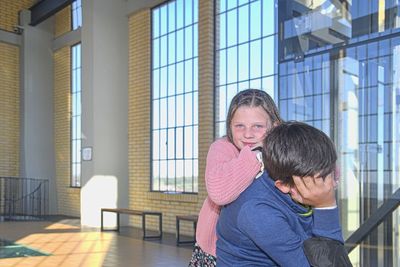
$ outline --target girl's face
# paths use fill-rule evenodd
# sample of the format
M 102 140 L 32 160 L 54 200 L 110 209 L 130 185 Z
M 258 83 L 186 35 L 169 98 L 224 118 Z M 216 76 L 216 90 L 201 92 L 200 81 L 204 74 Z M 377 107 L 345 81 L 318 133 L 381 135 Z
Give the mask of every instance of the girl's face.
M 271 129 L 272 125 L 271 121 L 269 116 L 263 108 L 259 106 L 257 107 L 241 106 L 235 112 L 231 122 L 231 129 L 233 142 L 236 147 L 240 150 L 246 146 L 254 147 L 262 145 L 262 142 L 265 137 L 267 132 Z

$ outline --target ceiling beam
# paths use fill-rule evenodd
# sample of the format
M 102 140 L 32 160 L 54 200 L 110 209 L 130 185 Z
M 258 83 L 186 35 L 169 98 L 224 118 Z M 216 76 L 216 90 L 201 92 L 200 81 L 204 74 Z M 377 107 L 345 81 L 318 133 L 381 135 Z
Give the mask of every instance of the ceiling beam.
M 31 12 L 31 20 L 30 24 L 31 26 L 35 26 L 48 18 L 72 3 L 75 0 L 41 0 L 35 4 L 30 8 L 29 9 Z

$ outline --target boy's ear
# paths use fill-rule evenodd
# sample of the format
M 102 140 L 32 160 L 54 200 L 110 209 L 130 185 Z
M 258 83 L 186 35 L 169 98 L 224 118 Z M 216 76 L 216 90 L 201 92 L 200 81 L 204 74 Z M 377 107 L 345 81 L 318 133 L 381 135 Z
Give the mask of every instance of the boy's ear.
M 281 180 L 277 180 L 276 182 L 275 180 L 275 186 L 283 193 L 287 194 L 289 193 L 291 189 L 290 185 L 286 184 L 284 184 Z

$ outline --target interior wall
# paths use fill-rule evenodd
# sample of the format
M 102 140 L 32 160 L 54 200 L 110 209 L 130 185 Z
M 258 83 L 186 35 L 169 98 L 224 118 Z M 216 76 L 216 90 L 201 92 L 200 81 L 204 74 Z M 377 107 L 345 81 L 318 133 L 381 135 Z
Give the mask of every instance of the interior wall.
M 30 18 L 30 12 L 25 10 L 20 13 L 20 23 L 23 28 L 21 51 L 21 93 L 20 100 L 22 112 L 21 120 L 21 147 L 20 174 L 24 177 L 45 179 L 49 179 L 49 192 L 55 191 L 55 165 L 53 123 L 53 64 L 52 57 L 53 25 L 52 20 L 48 20 L 35 27 L 29 26 Z M 49 203 L 50 213 L 56 212 L 56 194 L 49 194 L 50 199 Z M 36 67 L 40 64 L 40 68 Z
M 128 57 L 128 20 L 126 16 L 126 1 L 122 0 L 109 1 L 105 0 L 88 0 L 82 2 L 83 8 L 82 47 L 82 147 L 92 148 L 92 160 L 82 162 L 81 222 L 83 225 L 100 226 L 100 207 L 127 207 L 129 198 L 128 179 Z

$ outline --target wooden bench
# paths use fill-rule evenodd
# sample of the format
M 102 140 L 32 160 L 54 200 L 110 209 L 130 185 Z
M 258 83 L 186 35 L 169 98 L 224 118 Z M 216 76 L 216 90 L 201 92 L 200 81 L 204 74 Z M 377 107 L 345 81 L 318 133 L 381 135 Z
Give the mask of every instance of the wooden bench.
M 119 232 L 120 228 L 120 214 L 124 214 L 140 216 L 142 217 L 142 219 L 143 239 L 152 238 L 162 238 L 162 214 L 161 212 L 149 211 L 144 211 L 127 209 L 119 208 L 102 208 L 101 211 L 101 231 L 105 231 L 104 227 L 103 226 L 103 213 L 105 212 L 109 212 L 116 213 L 117 215 L 117 228 L 115 229 L 111 229 L 111 230 Z M 146 216 L 157 216 L 159 220 L 159 234 L 157 235 L 147 235 L 146 232 Z
M 177 215 L 176 218 L 176 243 L 178 247 L 181 244 L 189 244 L 187 243 L 194 244 L 196 241 L 196 232 L 198 217 L 198 215 Z M 194 234 L 193 239 L 191 240 L 181 240 L 180 229 L 180 222 L 182 221 L 186 221 L 193 222 Z

